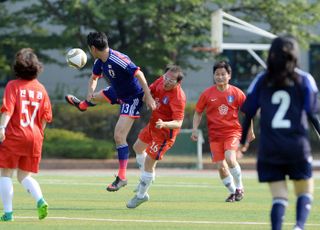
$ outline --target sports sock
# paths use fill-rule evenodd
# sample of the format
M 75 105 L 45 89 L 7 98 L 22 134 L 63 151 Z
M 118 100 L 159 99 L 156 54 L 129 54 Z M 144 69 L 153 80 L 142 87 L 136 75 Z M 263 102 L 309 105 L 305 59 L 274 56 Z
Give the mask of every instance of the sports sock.
M 90 106 L 94 106 L 97 105 L 87 100 L 83 100 L 85 101 L 81 101 L 79 105 L 79 108 L 85 110 Z
M 284 217 L 286 206 L 288 205 L 288 201 L 286 199 L 282 198 L 274 198 L 272 204 L 271 215 L 270 213 L 271 217 L 272 230 L 281 230 L 282 228 L 282 224 Z
M 12 211 L 13 190 L 13 186 L 12 179 L 9 177 L 0 177 L 0 189 L 1 197 L 5 213 L 11 213 Z
M 139 191 L 138 189 L 137 196 L 139 198 L 143 198 L 146 194 L 147 193 L 149 188 L 150 188 L 151 184 L 155 177 L 155 173 L 151 173 L 149 172 L 143 171 L 141 175 L 140 182 Z
M 117 147 L 118 154 L 119 166 L 118 173 L 118 177 L 123 180 L 126 179 L 126 171 L 128 162 L 129 154 L 129 149 L 127 144 L 125 144 Z
M 241 168 L 239 164 L 238 164 L 233 168 L 229 168 L 231 175 L 233 176 L 236 188 L 241 189 L 243 188 L 242 177 L 241 172 Z
M 235 186 L 234 182 L 233 177 L 230 173 L 228 176 L 223 179 L 222 180 L 222 181 L 225 186 L 229 191 L 230 193 L 234 194 L 236 189 Z
M 143 171 L 144 169 L 144 164 L 146 156 L 147 155 L 145 151 L 141 152 L 143 153 L 136 154 L 136 161 L 139 168 L 139 169 Z
M 299 228 L 303 229 L 309 214 L 310 213 L 311 205 L 313 198 L 311 194 L 302 194 L 297 198 L 296 209 L 296 226 L 301 227 Z
M 37 203 L 41 198 L 43 198 L 42 192 L 38 182 L 33 178 L 30 176 L 26 176 L 21 182 L 21 183 L 26 190 L 30 193 Z

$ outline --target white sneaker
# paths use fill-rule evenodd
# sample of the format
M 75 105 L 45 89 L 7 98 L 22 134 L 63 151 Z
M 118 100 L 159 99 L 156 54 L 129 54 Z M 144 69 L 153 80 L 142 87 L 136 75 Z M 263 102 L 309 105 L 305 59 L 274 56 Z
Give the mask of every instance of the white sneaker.
M 147 194 L 142 198 L 138 198 L 136 194 L 129 202 L 128 202 L 126 206 L 128 207 L 126 208 L 135 208 L 139 206 L 141 204 L 148 201 L 149 199 L 149 195 Z

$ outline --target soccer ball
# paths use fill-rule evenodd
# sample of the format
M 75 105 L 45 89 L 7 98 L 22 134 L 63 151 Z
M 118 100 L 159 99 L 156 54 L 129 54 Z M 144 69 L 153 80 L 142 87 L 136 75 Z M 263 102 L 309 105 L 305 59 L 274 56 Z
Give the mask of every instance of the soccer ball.
M 85 65 L 87 61 L 87 56 L 86 54 L 82 49 L 78 48 L 75 48 L 71 49 L 67 52 L 66 57 L 67 64 L 72 67 L 79 69 L 85 66 Z

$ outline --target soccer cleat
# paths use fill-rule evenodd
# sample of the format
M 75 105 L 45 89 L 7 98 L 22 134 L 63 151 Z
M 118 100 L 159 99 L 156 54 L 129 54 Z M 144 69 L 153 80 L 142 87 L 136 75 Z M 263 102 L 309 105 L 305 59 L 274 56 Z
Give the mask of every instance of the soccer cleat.
M 242 189 L 236 189 L 235 194 L 235 201 L 241 201 L 243 199 L 244 195 L 244 190 Z
M 12 212 L 8 213 L 4 213 L 0 218 L 0 222 L 9 222 L 14 221 L 13 214 Z
M 235 194 L 230 194 L 229 197 L 224 201 L 227 202 L 235 202 Z
M 38 208 L 38 216 L 39 220 L 41 220 L 47 217 L 48 213 L 48 205 L 43 199 L 42 202 L 38 203 L 37 210 Z
M 110 192 L 118 191 L 121 187 L 123 187 L 127 185 L 127 180 L 123 180 L 118 177 L 120 176 L 116 176 L 116 177 L 115 181 L 111 184 L 107 186 L 106 190 Z
M 138 196 L 136 195 L 128 202 L 126 206 L 128 207 L 126 208 L 135 208 L 142 204 L 143 203 L 149 200 L 149 195 L 147 194 L 142 198 L 138 198 Z
M 66 95 L 65 98 L 68 103 L 74 106 L 80 110 L 82 112 L 86 111 L 86 109 L 81 109 L 80 106 L 81 101 L 76 97 L 75 96 L 68 94 L 70 95 Z

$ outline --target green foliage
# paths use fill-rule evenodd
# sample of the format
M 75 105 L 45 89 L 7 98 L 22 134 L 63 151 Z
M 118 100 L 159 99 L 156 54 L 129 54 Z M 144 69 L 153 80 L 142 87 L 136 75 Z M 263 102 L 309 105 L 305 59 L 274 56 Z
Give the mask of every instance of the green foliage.
M 42 154 L 43 158 L 73 158 L 80 159 L 78 158 L 99 159 L 104 159 L 113 158 L 115 152 L 113 143 L 109 141 L 96 140 L 88 137 L 82 132 L 75 132 L 62 129 L 55 129 L 47 128 L 45 132 L 45 138 L 43 146 L 43 152 Z
M 44 62 L 51 62 L 63 64 L 61 60 L 56 59 L 47 51 L 58 50 L 63 54 L 69 47 L 79 47 L 86 49 L 86 36 L 88 31 L 105 31 L 110 38 L 110 46 L 134 58 L 134 62 L 141 67 L 148 77 L 150 82 L 163 71 L 163 67 L 169 63 L 178 63 L 184 68 L 195 68 L 191 58 L 202 59 L 208 57 L 207 53 L 193 51 L 192 46 L 208 46 L 210 39 L 210 13 L 219 8 L 223 8 L 227 12 L 251 22 L 264 23 L 270 31 L 278 34 L 284 32 L 294 34 L 304 45 L 314 41 L 319 41 L 320 37 L 308 28 L 313 25 L 318 24 L 320 17 L 320 2 L 314 0 L 312 4 L 305 0 L 279 1 L 275 0 L 244 0 L 240 1 L 230 0 L 182 0 L 170 1 L 108 0 L 104 1 L 90 0 L 81 1 L 77 0 L 62 1 L 58 0 L 40 0 L 31 2 L 25 1 L 7 1 L 0 4 L 0 59 L 1 79 L 10 76 L 10 68 L 15 52 L 22 47 L 28 46 L 34 48 Z

